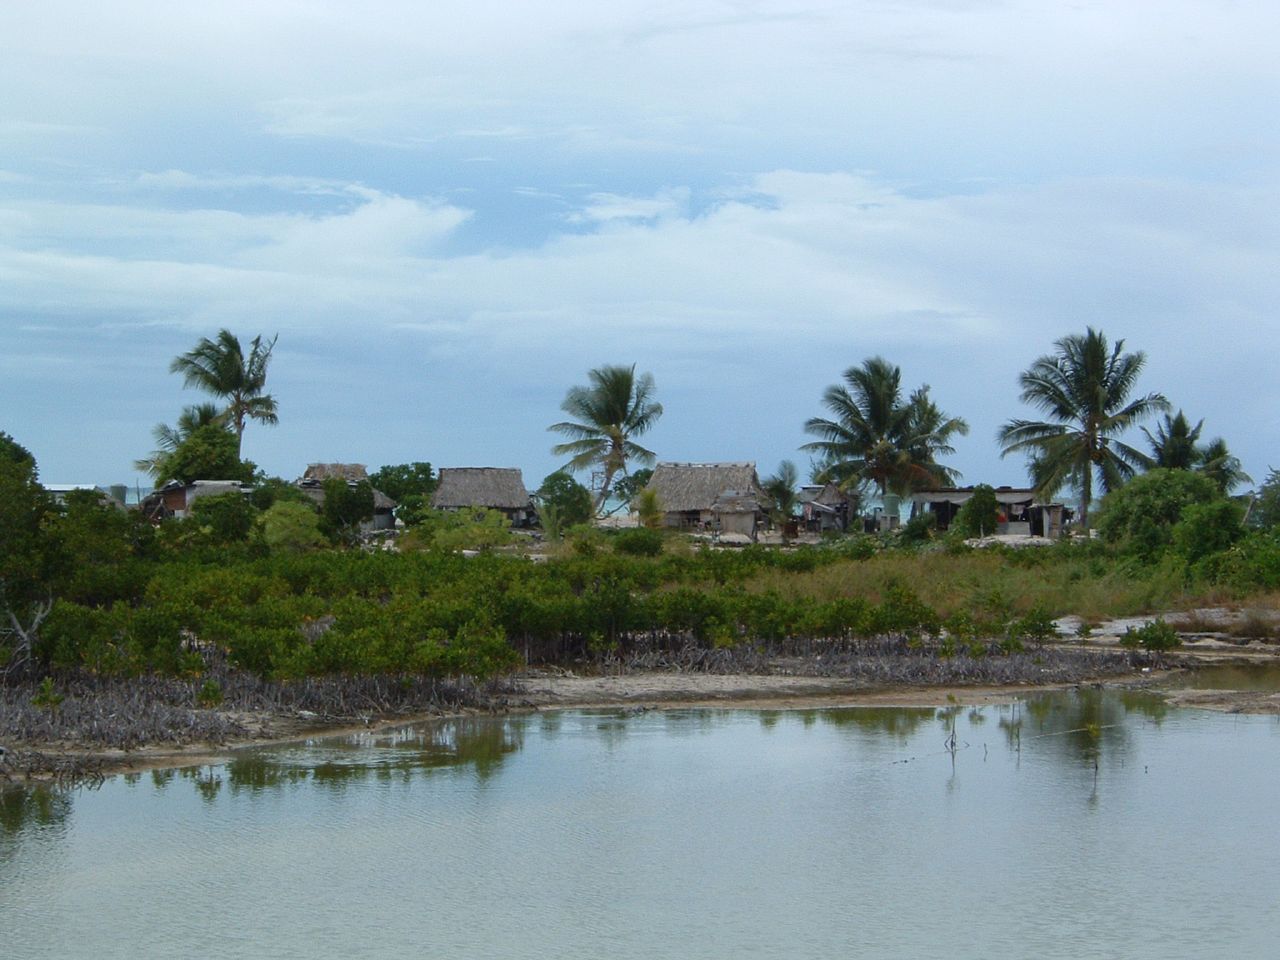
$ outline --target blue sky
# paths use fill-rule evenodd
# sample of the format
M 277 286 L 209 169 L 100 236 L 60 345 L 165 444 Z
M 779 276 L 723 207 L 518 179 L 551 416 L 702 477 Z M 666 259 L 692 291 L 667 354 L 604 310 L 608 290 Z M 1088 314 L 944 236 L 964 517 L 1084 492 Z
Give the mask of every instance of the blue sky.
M 1017 374 L 1061 337 L 1093 325 L 1149 356 L 1141 390 L 1159 390 L 1230 445 L 1256 480 L 1280 462 L 1277 308 L 1280 303 L 1280 56 L 1280 6 L 1266 0 L 1054 3 L 1043 0 L 607 3 L 81 3 L 49 1 L 0 5 L 0 428 L 35 452 L 45 482 L 134 482 L 133 460 L 152 449 L 151 428 L 202 398 L 167 371 L 170 359 L 225 326 L 243 337 L 280 334 L 269 377 L 282 422 L 246 431 L 245 454 L 271 473 L 294 478 L 312 461 L 520 466 L 531 486 L 558 465 L 549 451 L 565 390 L 601 363 L 633 363 L 654 375 L 666 413 L 647 441 L 663 460 L 755 460 L 766 474 L 786 457 L 807 468 L 802 425 L 846 368 L 879 353 L 901 366 L 906 387 L 928 382 L 939 405 L 972 424 L 952 461 L 967 482 L 1022 483 L 1024 463 L 999 458 L 995 429 L 1027 411 L 1018 401 Z

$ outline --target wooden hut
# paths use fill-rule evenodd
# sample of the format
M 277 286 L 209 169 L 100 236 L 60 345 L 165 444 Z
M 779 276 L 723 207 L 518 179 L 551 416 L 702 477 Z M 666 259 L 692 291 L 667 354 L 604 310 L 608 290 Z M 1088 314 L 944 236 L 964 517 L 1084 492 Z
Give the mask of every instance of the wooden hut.
M 1069 512 L 1062 503 L 1044 503 L 1039 500 L 1034 489 L 1003 486 L 993 489 L 1002 519 L 993 533 L 997 535 L 1028 535 L 1055 538 L 1062 534 L 1065 520 L 1069 518 Z M 914 491 L 911 496 L 913 515 L 926 511 L 934 514 L 940 532 L 947 529 L 962 505 L 973 496 L 975 487 L 938 488 Z
M 461 468 L 440 468 L 438 486 L 432 497 L 432 506 L 436 509 L 451 511 L 473 508 L 497 509 L 505 514 L 513 526 L 522 527 L 531 525 L 535 518 L 534 508 L 529 494 L 524 485 L 521 471 L 517 468 L 465 467 Z
M 769 501 L 761 486 L 753 462 L 708 463 L 660 462 L 645 489 L 655 491 L 667 527 L 729 533 L 744 534 L 755 540 L 764 516 L 764 504 Z

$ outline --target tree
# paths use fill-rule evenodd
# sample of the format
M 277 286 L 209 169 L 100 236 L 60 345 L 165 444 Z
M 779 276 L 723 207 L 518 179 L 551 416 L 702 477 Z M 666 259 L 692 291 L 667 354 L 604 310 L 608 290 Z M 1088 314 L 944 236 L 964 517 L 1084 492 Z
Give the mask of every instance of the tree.
M 614 485 L 614 495 L 625 504 L 632 505 L 638 494 L 647 486 L 653 475 L 653 470 L 649 468 L 641 468 L 617 480 Z
M 375 501 L 372 486 L 366 479 L 351 485 L 342 477 L 330 476 L 323 481 L 322 487 L 324 498 L 320 513 L 321 517 L 321 528 L 332 540 L 353 543 L 358 539 L 360 523 L 373 519 L 375 508 Z
M 590 492 L 565 471 L 555 471 L 544 479 L 536 495 L 540 513 L 551 513 L 559 530 L 589 522 L 594 509 Z
M 1173 542 L 1173 531 L 1191 506 L 1215 504 L 1225 498 L 1210 479 L 1191 471 L 1156 468 L 1134 479 L 1105 497 L 1097 521 L 1097 529 L 1102 539 L 1119 545 L 1123 551 L 1147 562 L 1156 561 Z
M 243 483 L 251 483 L 255 471 L 254 464 L 239 459 L 237 439 L 227 430 L 219 424 L 207 424 L 196 429 L 170 454 L 158 462 L 155 468 L 157 478 L 187 483 L 197 480 L 237 480 Z
M 794 462 L 787 460 L 782 460 L 775 474 L 762 481 L 762 488 L 771 500 L 769 512 L 772 521 L 781 530 L 784 544 L 786 540 L 786 524 L 793 518 L 797 501 L 798 472 Z
M 845 385 L 833 385 L 824 392 L 823 401 L 833 418 L 813 418 L 805 423 L 805 431 L 820 438 L 800 448 L 820 455 L 819 482 L 833 481 L 853 490 L 864 481 L 874 484 L 880 493 L 906 494 L 923 486 L 953 483 L 958 476 L 955 471 L 939 463 L 937 458 L 954 452 L 950 441 L 957 435 L 966 435 L 969 427 L 963 419 L 946 415 L 930 398 L 927 384 L 917 389 L 905 401 L 902 394 L 900 369 L 881 357 L 872 357 L 844 372 Z
M 184 374 L 184 386 L 198 388 L 228 401 L 225 413 L 236 439 L 236 457 L 240 456 L 245 422 L 250 419 L 273 426 L 279 421 L 276 400 L 264 392 L 268 364 L 278 336 L 265 343 L 260 335 L 251 341 L 249 355 L 245 356 L 240 340 L 227 329 L 222 329 L 213 341 L 203 337 L 192 350 L 174 359 L 170 366 L 171 372 Z
M 999 504 L 993 487 L 986 484 L 980 484 L 974 487 L 973 495 L 961 506 L 950 526 L 957 536 L 966 539 L 977 538 L 994 535 L 999 521 Z
M 39 482 L 35 461 L 31 454 L 8 435 L 0 431 L 0 639 L 7 638 L 8 642 L 0 650 L 0 666 L 5 674 L 25 674 L 31 667 L 41 625 L 53 607 L 54 595 L 52 583 L 62 566 L 62 556 L 47 528 L 54 515 L 53 502 Z
M 1224 494 L 1235 487 L 1250 480 L 1237 458 L 1230 454 L 1224 439 L 1215 438 L 1202 447 L 1198 442 L 1203 426 L 1203 419 L 1193 427 L 1180 409 L 1176 415 L 1165 414 L 1155 433 L 1143 428 L 1151 448 L 1151 458 L 1155 467 L 1198 471 L 1211 478 Z
M 427 462 L 415 462 L 397 465 L 384 465 L 368 477 L 373 487 L 397 502 L 404 501 L 407 497 L 414 496 L 429 498 L 438 485 L 438 478 L 434 472 L 431 464 Z
M 613 478 L 620 473 L 626 476 L 630 461 L 651 465 L 656 458 L 654 453 L 636 443 L 633 439 L 649 431 L 663 413 L 663 407 L 653 399 L 654 381 L 651 373 L 636 375 L 633 366 L 602 366 L 588 372 L 590 386 L 572 386 L 560 408 L 575 419 L 554 424 L 547 429 L 570 438 L 568 442 L 555 445 L 551 451 L 557 456 L 571 456 L 565 469 L 573 472 L 595 466 L 602 469 L 604 477 L 594 510 L 599 514 L 608 497 Z
M 1020 375 L 1021 400 L 1049 414 L 1051 421 L 1010 420 L 998 433 L 1003 457 L 1019 451 L 1029 455 L 1032 480 L 1041 498 L 1049 498 L 1067 482 L 1081 494 L 1081 524 L 1087 525 L 1096 474 L 1104 493 L 1113 491 L 1152 461 L 1144 454 L 1117 437 L 1151 414 L 1168 410 L 1169 403 L 1160 393 L 1151 393 L 1134 400 L 1128 400 L 1146 360 L 1142 352 L 1124 354 L 1122 338 L 1111 348 L 1103 334 L 1090 327 L 1084 335 L 1070 335 L 1055 342 L 1056 353 L 1042 356 Z
M 278 500 L 263 513 L 261 517 L 263 540 L 272 551 L 303 552 L 320 546 L 325 541 L 319 529 L 319 517 L 314 507 L 307 503 Z
M 158 448 L 146 457 L 135 461 L 135 468 L 150 475 L 154 480 L 162 482 L 170 478 L 161 475 L 164 461 L 178 449 L 198 428 L 209 425 L 218 425 L 227 429 L 225 411 L 220 411 L 214 403 L 203 403 L 185 407 L 179 417 L 175 427 L 163 423 L 157 424 L 152 432 Z
M 1280 470 L 1272 468 L 1255 495 L 1248 509 L 1247 521 L 1250 528 L 1262 530 L 1272 530 L 1280 526 Z

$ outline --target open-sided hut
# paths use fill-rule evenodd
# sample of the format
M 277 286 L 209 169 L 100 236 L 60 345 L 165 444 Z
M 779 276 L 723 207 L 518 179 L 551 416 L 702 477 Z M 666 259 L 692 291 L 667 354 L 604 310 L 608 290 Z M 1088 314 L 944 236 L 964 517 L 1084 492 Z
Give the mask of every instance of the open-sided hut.
M 852 506 L 849 496 L 834 483 L 828 483 L 824 485 L 807 485 L 802 487 L 798 497 L 803 522 L 806 530 L 817 533 L 832 532 L 845 532 L 848 528 Z
M 432 506 L 437 509 L 451 511 L 473 508 L 482 508 L 498 510 L 505 514 L 514 527 L 530 526 L 534 519 L 534 511 L 530 496 L 524 485 L 521 471 L 517 468 L 465 467 L 461 468 L 440 468 L 437 487 L 432 497 Z
M 761 486 L 753 462 L 708 463 L 659 462 L 646 488 L 654 491 L 664 516 L 664 525 L 673 528 L 707 530 L 743 534 L 755 539 L 764 516 L 763 504 L 768 500 Z
M 1061 535 L 1068 512 L 1062 503 L 1044 503 L 1039 501 L 1033 489 L 1002 486 L 993 489 L 1002 519 L 993 532 L 998 535 L 1028 535 L 1055 538 Z M 911 497 L 913 515 L 926 511 L 935 514 L 938 531 L 946 530 L 954 519 L 961 506 L 973 496 L 975 487 L 949 487 L 914 491 Z

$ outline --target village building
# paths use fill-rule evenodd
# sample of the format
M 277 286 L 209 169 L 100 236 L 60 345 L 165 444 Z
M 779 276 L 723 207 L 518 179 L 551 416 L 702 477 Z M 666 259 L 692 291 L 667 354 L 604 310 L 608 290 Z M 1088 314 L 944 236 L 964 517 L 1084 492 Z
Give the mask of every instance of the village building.
M 716 533 L 744 535 L 754 541 L 765 518 L 765 506 L 769 501 L 762 488 L 753 462 L 705 463 L 659 462 L 646 488 L 655 493 L 667 527 Z
M 237 481 L 217 480 L 195 480 L 188 483 L 172 480 L 155 490 L 141 501 L 140 508 L 144 516 L 154 522 L 169 518 L 183 519 L 188 516 L 192 505 L 200 498 L 235 493 L 248 497 L 252 492 L 252 488 Z
M 996 535 L 1018 535 L 1054 538 L 1061 536 L 1066 522 L 1072 512 L 1060 503 L 1041 503 L 1032 489 L 1003 486 L 994 489 L 1001 519 L 992 533 Z M 913 517 L 927 511 L 935 516 L 938 530 L 945 531 L 954 519 L 961 506 L 973 496 L 975 487 L 949 487 L 914 491 L 911 496 Z
M 531 498 L 524 484 L 521 471 L 517 468 L 462 467 L 440 469 L 438 484 L 431 500 L 432 508 L 448 511 L 480 508 L 497 510 L 503 513 L 514 527 L 527 527 L 534 523 L 536 516 Z
M 364 464 L 312 463 L 306 469 L 302 477 L 296 481 L 296 486 L 320 507 L 324 501 L 324 482 L 332 477 L 342 480 L 351 488 L 370 479 Z M 395 525 L 394 511 L 396 502 L 374 487 L 374 517 L 360 524 L 360 533 L 369 533 L 394 529 Z
M 850 518 L 854 505 L 849 496 L 834 483 L 828 483 L 824 485 L 806 485 L 801 487 L 798 497 L 802 522 L 805 530 L 811 533 L 845 532 L 849 529 Z

